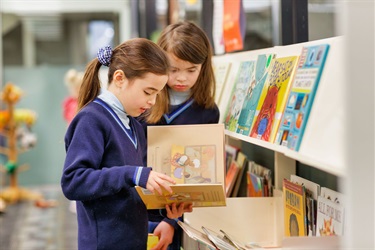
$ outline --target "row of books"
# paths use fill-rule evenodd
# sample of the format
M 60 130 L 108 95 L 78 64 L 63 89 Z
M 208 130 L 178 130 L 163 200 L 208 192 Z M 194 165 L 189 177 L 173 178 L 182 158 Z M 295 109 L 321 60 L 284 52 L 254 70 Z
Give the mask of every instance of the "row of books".
M 325 187 L 322 187 L 318 184 L 295 175 L 291 175 L 290 180 L 284 179 L 283 184 L 284 214 L 285 236 L 343 236 L 344 234 L 344 195 L 341 193 Z
M 223 123 L 226 129 L 230 131 L 287 147 L 298 152 L 309 115 L 324 67 L 329 50 L 329 44 L 303 46 L 300 56 L 293 56 L 277 57 L 276 53 L 259 54 L 256 60 L 241 61 L 238 67 L 233 67 L 233 62 L 227 61 L 214 61 L 214 68 L 217 85 L 217 92 L 216 101 L 221 107 L 221 102 L 227 101 Z M 231 84 L 230 98 L 224 98 L 226 84 Z M 228 77 L 230 73 L 235 74 L 234 82 L 228 82 L 234 79 Z
M 272 171 L 266 167 L 262 166 L 262 165 L 248 159 L 247 156 L 238 148 L 227 144 L 225 145 L 226 157 L 226 175 L 225 179 L 226 197 L 271 197 L 273 193 L 272 176 Z

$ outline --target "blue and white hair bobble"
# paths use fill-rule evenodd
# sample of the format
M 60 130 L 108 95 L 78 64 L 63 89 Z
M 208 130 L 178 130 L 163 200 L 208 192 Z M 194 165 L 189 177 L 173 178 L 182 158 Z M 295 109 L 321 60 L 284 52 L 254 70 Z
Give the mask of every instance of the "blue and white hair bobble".
M 108 67 L 110 64 L 111 59 L 112 55 L 112 50 L 111 46 L 107 46 L 100 48 L 97 53 L 97 57 L 100 63 L 103 65 Z

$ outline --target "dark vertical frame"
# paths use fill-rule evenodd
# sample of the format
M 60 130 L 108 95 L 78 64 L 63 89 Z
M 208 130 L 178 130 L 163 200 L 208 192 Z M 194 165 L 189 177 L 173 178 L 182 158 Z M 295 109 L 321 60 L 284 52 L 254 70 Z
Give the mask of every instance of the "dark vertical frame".
M 296 43 L 307 42 L 308 40 L 308 0 L 281 0 L 281 25 L 282 45 L 287 45 Z

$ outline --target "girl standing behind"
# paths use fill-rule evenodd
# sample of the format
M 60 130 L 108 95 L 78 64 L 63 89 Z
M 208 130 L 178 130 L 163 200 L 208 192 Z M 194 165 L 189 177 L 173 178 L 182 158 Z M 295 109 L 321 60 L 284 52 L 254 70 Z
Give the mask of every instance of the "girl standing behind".
M 99 50 L 98 57 L 88 64 L 78 98 L 78 112 L 70 124 L 65 136 L 66 157 L 61 180 L 61 184 L 64 195 L 71 200 L 76 200 L 78 225 L 78 249 L 147 249 L 147 227 L 148 219 L 146 207 L 133 187 L 137 185 L 154 192 L 161 192 L 161 187 L 171 192 L 169 184 L 174 182 L 170 177 L 154 171 L 150 168 L 145 167 L 143 160 L 146 153 L 146 141 L 141 124 L 134 118 L 153 107 L 154 119 L 160 117 L 164 113 L 163 90 L 168 78 L 168 70 L 169 66 L 166 55 L 157 45 L 146 39 L 139 38 L 126 41 L 112 50 L 109 46 Z M 98 73 L 102 65 L 109 67 L 108 74 L 108 90 L 101 89 Z M 166 207 L 167 216 L 172 219 L 183 215 L 183 204 L 177 208 L 174 204 Z
M 156 122 L 150 121 L 146 115 L 147 125 L 168 125 L 201 124 L 218 123 L 220 114 L 217 106 L 215 103 L 215 81 L 212 63 L 212 48 L 208 38 L 202 29 L 190 21 L 184 21 L 178 23 L 169 25 L 163 30 L 157 43 L 166 51 L 171 65 L 167 85 L 167 97 L 168 111 Z M 149 222 L 149 231 L 160 237 L 159 245 L 160 249 L 167 249 L 168 244 L 172 242 L 168 249 L 180 249 L 181 241 L 181 229 L 175 220 L 160 217 L 157 221 Z

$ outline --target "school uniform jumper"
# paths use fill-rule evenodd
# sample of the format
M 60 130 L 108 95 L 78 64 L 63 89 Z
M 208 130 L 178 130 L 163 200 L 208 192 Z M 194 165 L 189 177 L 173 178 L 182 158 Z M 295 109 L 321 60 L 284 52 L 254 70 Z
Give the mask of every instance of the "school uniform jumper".
M 83 250 L 100 249 L 128 249 L 141 250 L 147 248 L 147 231 L 148 219 L 146 207 L 135 190 L 135 184 L 145 188 L 151 169 L 143 166 L 144 155 L 146 151 L 146 141 L 142 126 L 137 120 L 129 116 L 131 129 L 127 129 L 109 105 L 97 98 L 79 112 L 73 120 L 66 133 L 65 140 L 67 156 L 65 160 L 61 184 L 64 195 L 69 199 L 77 201 L 78 235 L 78 248 Z

